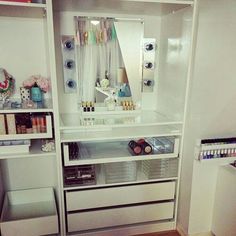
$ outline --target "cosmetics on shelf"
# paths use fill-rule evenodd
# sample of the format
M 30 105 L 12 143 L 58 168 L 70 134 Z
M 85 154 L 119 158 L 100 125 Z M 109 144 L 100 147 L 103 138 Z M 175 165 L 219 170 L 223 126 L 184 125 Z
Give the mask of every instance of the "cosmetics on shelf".
M 15 114 L 0 114 L 0 135 L 20 134 L 41 133 L 46 133 L 47 131 L 47 120 L 46 118 L 47 114 L 41 113 L 32 114 L 30 113 L 17 113 Z
M 90 101 L 83 101 L 82 104 L 82 111 L 85 112 L 94 112 L 95 111 L 95 107 L 94 102 Z
M 201 140 L 199 146 L 199 150 L 198 159 L 201 160 L 210 159 L 223 158 L 232 157 L 236 157 L 236 138 L 234 137 L 230 137 L 232 138 L 225 138 L 209 139 L 205 139 Z
M 78 166 L 64 167 L 64 184 L 65 186 L 84 185 L 91 185 L 96 184 L 96 180 L 95 167 L 94 165 L 82 165 Z
M 79 146 L 76 142 L 72 142 L 68 144 L 69 148 L 69 160 L 74 160 L 79 158 Z
M 131 140 L 128 144 L 128 146 L 132 152 L 132 154 L 136 155 L 140 155 L 142 153 L 142 149 L 141 145 L 140 145 L 136 142 L 133 140 Z
M 130 101 L 126 100 L 128 101 L 125 100 L 123 101 L 121 101 L 121 106 L 122 106 L 124 111 L 133 110 L 135 110 L 135 105 L 133 101 L 132 100 Z
M 131 150 L 131 153 L 134 155 L 138 155 L 143 154 L 141 155 L 156 154 L 162 154 L 173 153 L 174 151 L 175 141 L 175 137 L 152 137 L 148 138 L 143 138 L 136 141 L 132 140 L 128 143 L 129 150 Z

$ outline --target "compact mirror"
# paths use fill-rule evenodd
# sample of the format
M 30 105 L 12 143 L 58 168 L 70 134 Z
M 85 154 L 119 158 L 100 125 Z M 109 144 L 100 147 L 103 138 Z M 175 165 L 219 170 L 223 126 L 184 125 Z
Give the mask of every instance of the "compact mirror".
M 80 101 L 89 101 L 99 103 L 104 103 L 105 98 L 114 97 L 119 101 L 130 100 L 136 102 L 141 100 L 142 68 L 142 42 L 144 30 L 144 24 L 142 20 L 138 19 L 128 19 L 102 18 L 75 17 L 76 29 L 76 46 L 78 77 L 80 90 L 79 91 Z

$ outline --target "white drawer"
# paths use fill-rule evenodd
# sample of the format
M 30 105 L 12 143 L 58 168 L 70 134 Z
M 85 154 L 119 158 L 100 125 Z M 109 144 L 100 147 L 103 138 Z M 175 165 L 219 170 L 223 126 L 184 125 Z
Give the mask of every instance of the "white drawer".
M 135 203 L 156 201 L 163 200 L 169 200 L 174 199 L 175 189 L 175 182 L 164 182 L 162 183 L 146 184 L 129 186 L 99 189 L 92 190 L 72 191 L 66 192 L 66 201 L 67 211 L 81 210 L 83 209 L 96 208 L 108 206 L 122 205 Z
M 128 207 L 118 208 L 103 210 L 84 212 L 69 214 L 67 215 L 68 231 L 69 232 L 85 230 L 101 228 L 121 225 L 138 223 L 145 222 L 160 220 L 171 219 L 173 218 L 174 206 L 174 202 L 167 202 L 165 203 L 144 205 Z

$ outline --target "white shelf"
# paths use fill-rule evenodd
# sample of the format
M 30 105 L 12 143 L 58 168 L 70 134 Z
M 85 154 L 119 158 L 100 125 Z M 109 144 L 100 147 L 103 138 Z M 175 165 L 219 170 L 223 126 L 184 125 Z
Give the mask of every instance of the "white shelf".
M 56 153 L 55 151 L 51 152 L 45 152 L 41 151 L 41 146 L 40 141 L 36 140 L 34 141 L 32 141 L 31 148 L 30 146 L 29 153 L 25 153 L 3 154 L 0 153 L 0 159 L 7 159 L 24 158 L 33 158 L 50 157 L 56 157 Z
M 15 235 L 17 229 L 18 235 L 42 235 L 58 233 L 58 218 L 56 206 L 54 196 L 53 189 L 49 188 L 43 188 L 39 189 L 35 189 L 23 190 L 7 192 L 5 196 L 1 218 L 1 231 L 3 235 Z
M 178 157 L 179 139 L 175 139 L 175 143 L 173 153 L 155 154 L 155 150 L 153 154 L 136 156 L 131 154 L 128 148 L 128 142 L 118 142 L 120 141 L 114 142 L 92 143 L 80 144 L 80 153 L 81 157 L 76 160 L 69 160 L 68 146 L 64 146 L 64 158 L 65 166 L 83 165 L 90 164 L 110 163 L 119 162 L 133 161 L 146 160 L 150 160 L 168 158 L 174 158 Z
M 148 183 L 158 182 L 169 181 L 174 181 L 178 179 L 178 177 L 163 178 L 157 179 L 147 179 L 147 178 L 144 174 L 139 172 L 138 175 L 137 180 L 135 181 L 127 182 L 123 182 L 107 184 L 105 182 L 105 176 L 101 174 L 100 174 L 97 179 L 97 183 L 94 185 L 73 186 L 69 187 L 63 187 L 64 191 L 71 190 L 84 189 L 88 189 L 100 187 L 107 187 L 120 186 L 133 184 Z
M 172 12 L 186 7 L 194 4 L 194 0 L 114 0 L 107 3 L 107 0 L 100 0 L 98 5 L 96 0 L 89 0 L 89 4 L 86 4 L 86 1 L 82 0 L 69 0 L 65 1 L 61 0 L 62 1 L 55 1 L 54 5 L 56 11 L 70 11 L 74 12 L 78 11 L 83 12 L 91 12 L 91 8 L 95 13 L 105 13 L 109 12 L 111 14 L 127 14 L 132 15 L 130 14 L 139 15 L 153 15 L 160 16 L 168 14 Z
M 4 114 L 17 113 L 38 113 L 51 112 L 52 114 L 53 110 L 52 108 L 41 108 L 37 109 L 38 108 L 34 109 L 8 109 L 0 110 L 0 114 Z
M 37 18 L 41 19 L 45 18 L 45 10 L 47 9 L 47 5 L 46 4 L 32 3 L 11 2 L 4 1 L 0 1 L 0 17 L 10 17 L 29 18 Z
M 85 158 L 83 159 L 71 161 L 70 162 L 67 166 L 80 165 L 95 164 L 108 163 L 121 162 L 130 161 L 149 160 L 153 160 L 167 158 L 176 158 L 176 155 L 174 154 L 168 154 L 148 155 L 130 156 L 129 157 L 127 153 L 127 156 L 121 157 L 103 157 L 105 158 L 98 157 L 94 157 L 90 159 L 89 158 L 85 159 Z M 107 155 L 106 153 L 104 156 Z M 125 153 L 125 152 L 126 151 L 122 152 Z M 120 153 L 122 153 L 121 151 Z
M 45 8 L 46 6 L 46 4 L 36 3 L 30 3 L 16 2 L 4 1 L 0 1 L 0 6 L 5 6 L 20 7 L 35 8 Z
M 86 127 L 86 129 L 90 128 L 113 127 L 129 127 L 131 126 L 135 127 L 139 126 L 162 125 L 182 125 L 184 121 L 172 117 L 168 117 L 163 114 L 153 111 L 143 111 L 136 114 L 128 113 L 127 114 L 125 110 L 122 114 L 112 115 L 93 115 L 92 113 L 83 115 L 80 113 L 66 113 L 60 115 L 60 130 L 73 130 L 78 129 L 76 130 L 82 129 Z
M 222 165 L 230 163 L 236 160 L 236 157 L 221 157 L 223 158 L 219 158 L 203 159 L 202 160 L 196 159 L 202 164 L 211 164 L 215 163 L 213 164 L 218 164 Z
M 39 139 L 52 138 L 53 134 L 52 133 L 52 119 L 50 115 L 47 115 L 46 118 L 46 133 L 36 133 L 16 134 L 12 134 L 0 135 L 0 141 L 14 140 L 25 139 Z
M 182 126 L 180 125 L 164 125 L 162 126 L 154 126 L 136 127 L 132 127 L 118 128 L 108 129 L 90 130 L 86 129 L 79 131 L 75 132 L 61 133 L 61 142 L 65 142 L 86 141 L 95 141 L 123 139 L 129 139 L 136 138 L 149 137 L 172 136 L 181 136 Z

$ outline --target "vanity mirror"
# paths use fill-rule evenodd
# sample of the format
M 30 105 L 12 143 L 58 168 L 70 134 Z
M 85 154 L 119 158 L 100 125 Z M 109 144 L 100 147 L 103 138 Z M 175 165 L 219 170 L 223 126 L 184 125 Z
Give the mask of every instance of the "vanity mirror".
M 87 101 L 105 104 L 109 99 L 113 99 L 119 102 L 122 101 L 130 101 L 139 102 L 141 98 L 142 72 L 143 49 L 142 47 L 144 28 L 144 22 L 140 19 L 101 18 L 81 17 L 75 17 L 76 49 L 78 81 L 79 102 Z

